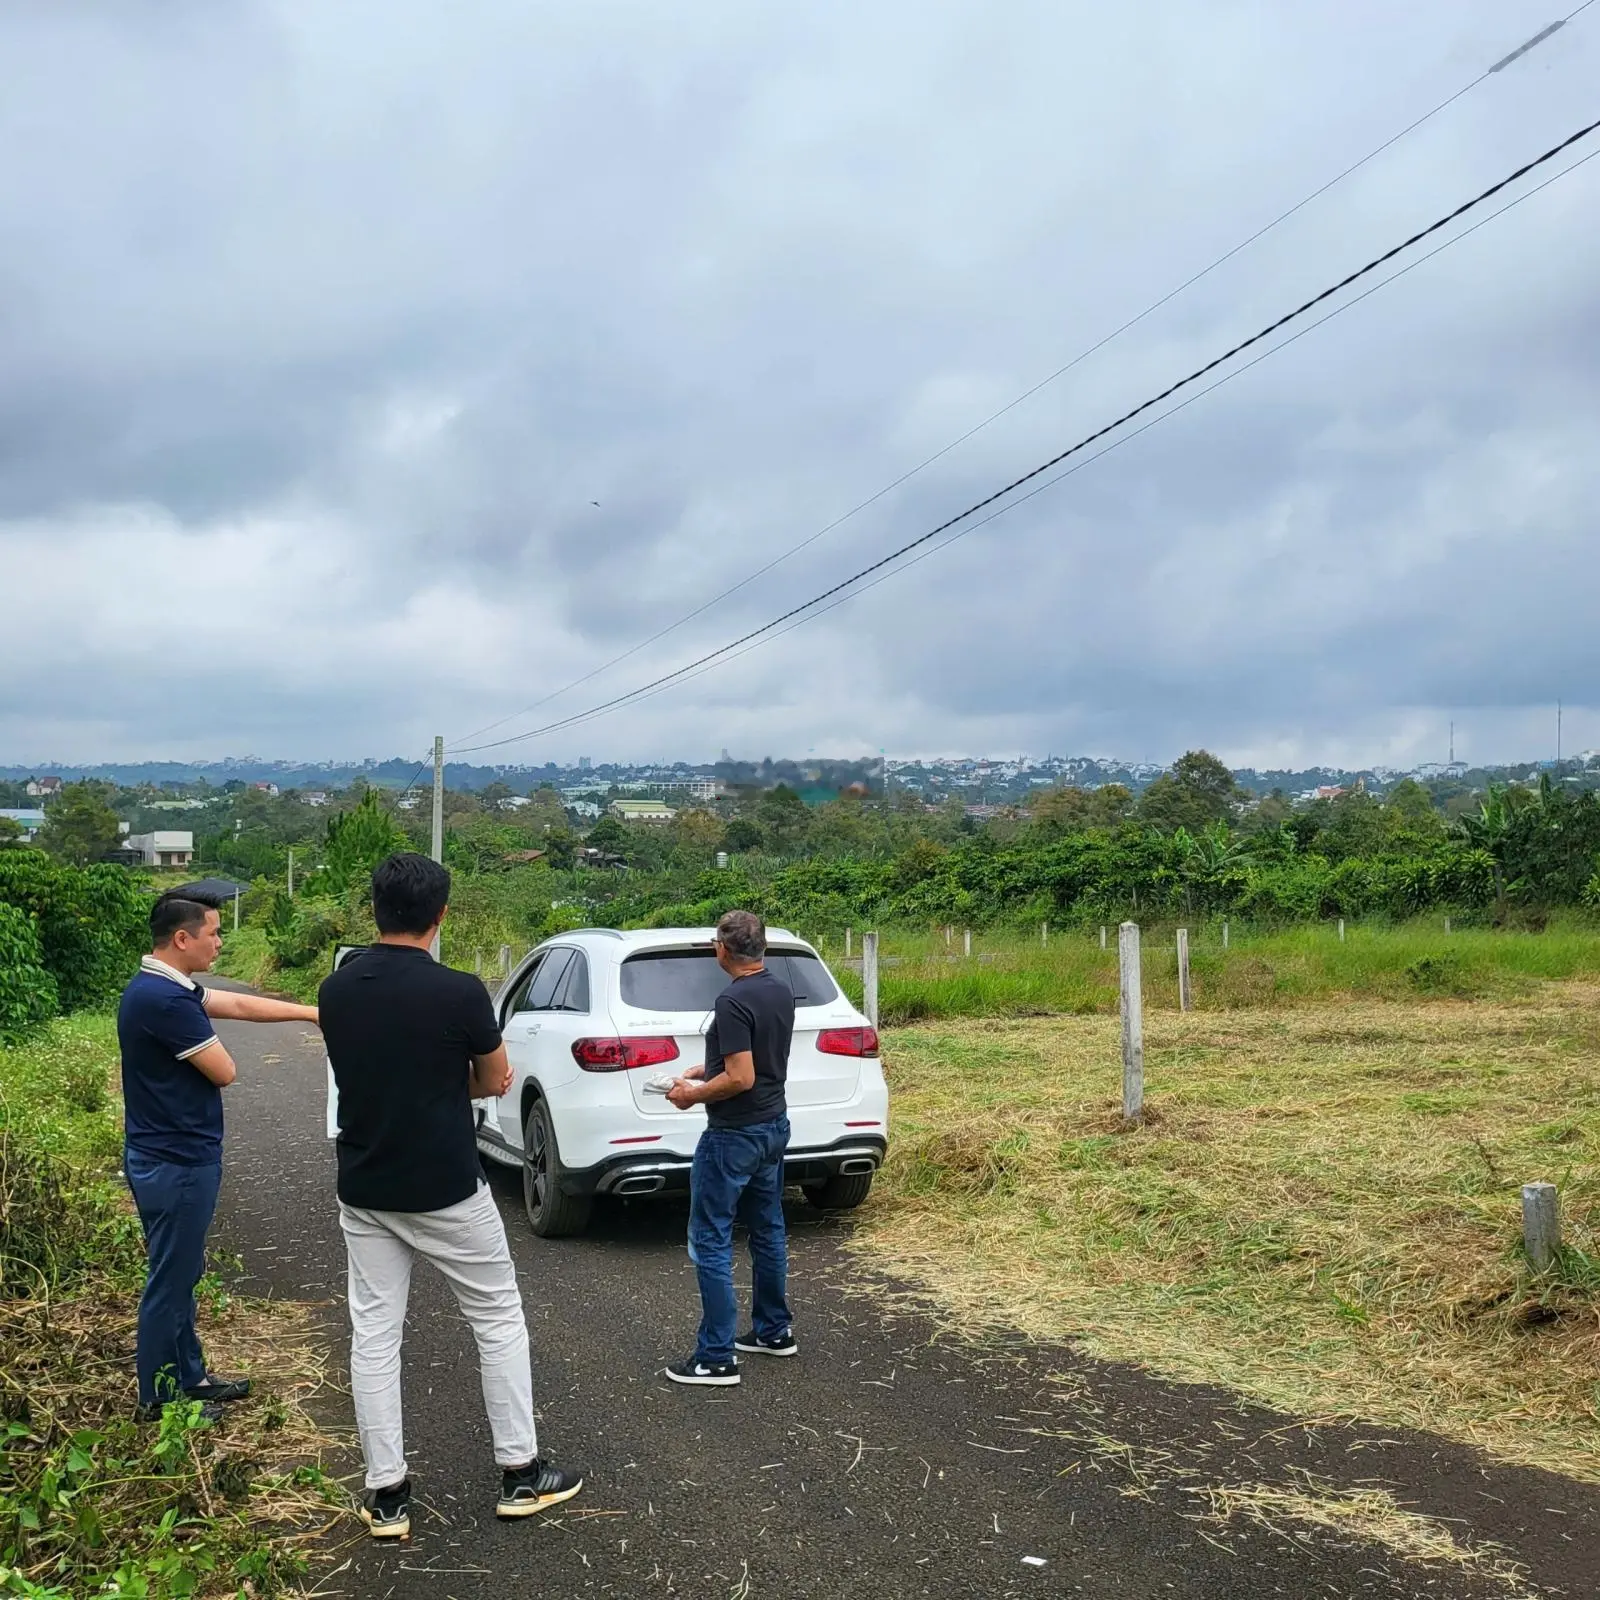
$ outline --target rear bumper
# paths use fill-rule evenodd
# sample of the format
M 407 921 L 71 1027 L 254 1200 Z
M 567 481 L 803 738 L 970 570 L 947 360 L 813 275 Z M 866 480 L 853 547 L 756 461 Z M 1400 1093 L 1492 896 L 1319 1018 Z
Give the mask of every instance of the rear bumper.
M 693 1157 L 655 1152 L 637 1152 L 617 1155 L 589 1168 L 562 1172 L 560 1186 L 563 1192 L 572 1195 L 625 1195 L 687 1193 Z M 874 1173 L 883 1160 L 887 1142 L 880 1136 L 845 1138 L 825 1147 L 789 1148 L 784 1159 L 786 1185 L 807 1185 L 824 1182 L 832 1176 Z

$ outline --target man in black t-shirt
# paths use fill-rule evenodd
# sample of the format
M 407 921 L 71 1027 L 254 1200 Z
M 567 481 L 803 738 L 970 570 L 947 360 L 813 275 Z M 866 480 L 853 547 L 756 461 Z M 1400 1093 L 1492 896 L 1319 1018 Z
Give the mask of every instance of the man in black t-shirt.
M 678 1383 L 727 1386 L 740 1382 L 737 1351 L 790 1357 L 798 1353 L 786 1297 L 787 1245 L 782 1205 L 784 1158 L 790 1135 L 785 1089 L 795 1010 L 793 992 L 765 967 L 766 932 L 759 916 L 734 910 L 720 918 L 714 939 L 718 962 L 733 980 L 717 998 L 703 1068 L 690 1068 L 671 1088 L 666 1098 L 680 1109 L 704 1104 L 708 1123 L 697 1144 L 692 1166 L 689 1253 L 697 1271 L 703 1311 L 695 1354 L 666 1368 L 666 1375 Z M 746 1225 L 753 1268 L 752 1328 L 736 1337 L 737 1309 L 732 1276 L 732 1232 L 736 1218 Z
M 400 1351 L 413 1260 L 420 1254 L 444 1275 L 476 1337 L 485 1403 L 503 1482 L 496 1515 L 521 1518 L 571 1498 L 583 1486 L 581 1477 L 537 1458 L 527 1327 L 502 1220 L 477 1160 L 472 1099 L 506 1094 L 512 1076 L 492 1004 L 480 979 L 435 963 L 429 951 L 446 911 L 451 876 L 441 865 L 417 854 L 389 856 L 372 874 L 372 902 L 379 940 L 324 980 L 318 1001 L 338 1095 L 338 1197 L 348 1259 L 352 1387 L 370 1494 L 362 1513 L 375 1537 L 399 1538 L 409 1534 L 409 1482 L 403 1448 Z

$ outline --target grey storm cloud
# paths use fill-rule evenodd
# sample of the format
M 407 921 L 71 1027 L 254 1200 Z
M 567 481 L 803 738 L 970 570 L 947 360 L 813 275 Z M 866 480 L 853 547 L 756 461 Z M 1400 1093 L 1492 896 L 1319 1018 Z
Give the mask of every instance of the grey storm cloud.
M 0 25 L 0 682 L 0 760 L 420 753 L 439 729 L 461 746 L 541 726 L 695 659 L 922 532 L 1112 418 L 1599 114 L 1600 13 L 1585 14 L 1080 365 L 828 534 L 588 684 L 502 723 L 697 608 L 928 458 L 1467 82 L 1552 18 L 1532 1 L 1183 5 L 829 3 L 785 9 L 726 3 L 281 3 L 10 8 Z M 1251 370 L 911 568 L 757 650 L 605 718 L 504 748 L 504 759 L 834 751 L 1074 751 L 1164 757 L 1201 742 L 1239 761 L 1402 761 L 1438 755 L 1449 719 L 1480 759 L 1542 751 L 1550 703 L 1565 698 L 1571 738 L 1600 744 L 1594 593 L 1600 322 L 1600 162 L 1581 168 Z

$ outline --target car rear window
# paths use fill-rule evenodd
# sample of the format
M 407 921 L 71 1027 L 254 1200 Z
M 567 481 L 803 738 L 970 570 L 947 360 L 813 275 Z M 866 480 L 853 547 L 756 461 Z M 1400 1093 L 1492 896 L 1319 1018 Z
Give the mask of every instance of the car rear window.
M 625 959 L 620 972 L 622 1002 L 639 1009 L 675 1012 L 708 1012 L 729 981 L 710 948 L 647 951 Z M 799 1007 L 829 1004 L 839 993 L 821 960 L 808 952 L 769 950 L 766 959 L 767 968 L 790 988 Z

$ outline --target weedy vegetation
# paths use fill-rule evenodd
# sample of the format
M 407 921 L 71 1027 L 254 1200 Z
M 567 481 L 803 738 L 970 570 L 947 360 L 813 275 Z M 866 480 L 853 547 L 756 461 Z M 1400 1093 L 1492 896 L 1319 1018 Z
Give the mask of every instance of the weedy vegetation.
M 309 1569 L 309 1550 L 340 1514 L 345 1497 L 321 1465 L 326 1442 L 305 1407 L 323 1381 L 314 1333 L 305 1308 L 232 1297 L 210 1280 L 201 1295 L 208 1342 L 220 1364 L 253 1373 L 268 1392 L 230 1411 L 219 1428 L 201 1421 L 197 1404 L 172 1405 L 154 1427 L 134 1422 L 133 1325 L 143 1261 L 138 1228 L 117 1175 L 121 1142 L 111 1079 L 116 1060 L 115 1026 L 108 1017 L 76 1013 L 0 1052 L 0 1594 L 62 1600 L 112 1594 L 158 1600 L 281 1594 Z

